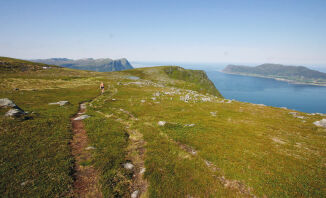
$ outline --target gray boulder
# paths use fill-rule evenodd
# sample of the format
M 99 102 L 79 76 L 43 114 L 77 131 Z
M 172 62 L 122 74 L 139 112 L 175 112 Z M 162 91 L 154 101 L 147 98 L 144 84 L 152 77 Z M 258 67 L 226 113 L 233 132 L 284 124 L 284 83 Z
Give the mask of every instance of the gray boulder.
M 13 108 L 9 110 L 5 115 L 5 116 L 12 117 L 19 117 L 26 114 L 23 110 L 17 108 Z
M 16 107 L 16 104 L 12 101 L 7 98 L 3 98 L 1 99 L 0 100 L 0 107 L 3 108 L 7 108 L 10 107 L 8 108 Z

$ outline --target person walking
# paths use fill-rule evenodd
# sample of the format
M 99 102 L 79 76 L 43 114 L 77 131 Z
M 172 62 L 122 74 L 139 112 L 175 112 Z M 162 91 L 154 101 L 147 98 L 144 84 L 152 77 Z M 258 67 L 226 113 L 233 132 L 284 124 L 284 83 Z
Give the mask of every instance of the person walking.
M 102 81 L 100 85 L 101 93 L 102 95 L 104 92 L 104 83 Z

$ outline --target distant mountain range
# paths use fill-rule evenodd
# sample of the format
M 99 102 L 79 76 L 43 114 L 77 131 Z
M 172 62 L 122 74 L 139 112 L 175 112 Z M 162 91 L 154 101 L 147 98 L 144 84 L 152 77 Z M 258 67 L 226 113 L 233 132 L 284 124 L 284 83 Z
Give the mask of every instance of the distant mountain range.
M 245 66 L 237 65 L 229 65 L 222 70 L 222 72 L 226 73 L 244 75 L 271 78 L 278 80 L 286 81 L 291 83 L 306 84 L 321 85 L 326 86 L 326 73 L 321 72 L 314 70 L 308 68 L 303 66 L 289 66 L 278 64 L 264 64 L 254 67 Z
M 78 59 L 76 60 L 64 58 L 52 58 L 48 59 L 35 59 L 30 61 L 34 62 L 43 63 L 45 64 L 54 65 L 75 69 L 87 70 L 94 71 L 103 72 L 118 71 L 130 69 L 133 69 L 133 66 L 129 63 L 127 59 L 123 58 L 114 60 L 109 58 L 97 59 L 90 58 L 84 59 Z

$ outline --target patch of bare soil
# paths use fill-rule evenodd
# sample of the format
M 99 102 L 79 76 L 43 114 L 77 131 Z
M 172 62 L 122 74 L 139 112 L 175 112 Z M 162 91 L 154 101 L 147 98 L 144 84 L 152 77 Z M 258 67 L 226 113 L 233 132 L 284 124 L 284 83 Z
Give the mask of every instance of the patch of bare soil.
M 72 151 L 72 156 L 73 154 L 75 160 L 74 173 L 74 179 L 72 196 L 80 198 L 93 197 L 99 197 L 99 198 L 103 197 L 101 191 L 101 187 L 99 183 L 99 177 L 97 171 L 91 165 L 87 165 L 91 159 L 91 155 L 90 151 L 86 149 L 88 142 L 87 134 L 83 124 L 82 120 L 73 120 L 81 114 L 85 113 L 86 109 L 85 104 L 81 104 L 79 111 L 75 116 L 71 118 L 71 120 L 73 131 L 73 138 L 70 143 Z M 81 165 L 84 164 L 85 166 Z

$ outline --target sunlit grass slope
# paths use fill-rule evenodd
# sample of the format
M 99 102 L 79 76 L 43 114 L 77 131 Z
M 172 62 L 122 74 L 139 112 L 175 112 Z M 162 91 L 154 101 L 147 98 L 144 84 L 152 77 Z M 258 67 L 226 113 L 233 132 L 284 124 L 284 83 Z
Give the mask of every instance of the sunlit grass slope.
M 70 148 L 68 144 L 72 137 L 71 126 L 69 118 L 78 111 L 79 102 L 91 100 L 99 94 L 97 89 L 99 81 L 104 79 L 99 72 L 96 78 L 94 73 L 75 70 L 70 70 L 57 67 L 43 68 L 50 66 L 13 59 L 5 58 L 0 58 L 2 64 L 0 78 L 1 82 L 0 91 L 0 98 L 8 98 L 14 101 L 19 107 L 28 112 L 31 119 L 26 120 L 12 119 L 4 117 L 5 112 L 9 109 L 0 109 L 1 114 L 0 119 L 0 193 L 2 197 L 56 197 L 68 195 L 73 181 L 71 175 L 73 165 L 73 161 Z M 61 107 L 54 105 L 48 105 L 48 103 L 60 101 L 61 100 L 68 100 L 71 104 Z M 8 66 L 7 69 L 2 69 L 4 64 Z M 91 78 L 87 76 L 93 76 L 93 80 L 87 80 Z
M 133 141 L 145 140 L 144 177 L 148 182 L 147 190 L 141 196 L 146 197 L 326 197 L 326 129 L 317 127 L 312 123 L 325 117 L 321 115 L 312 115 L 299 112 L 294 117 L 291 110 L 269 107 L 234 101 L 225 100 L 201 71 L 185 70 L 179 67 L 163 67 L 141 68 L 120 72 L 104 73 L 88 72 L 55 67 L 43 69 L 43 65 L 35 70 L 1 70 L 0 98 L 6 97 L 11 99 L 24 110 L 33 112 L 31 120 L 16 120 L 3 117 L 5 110 L 1 108 L 0 125 L 0 193 L 5 197 L 54 197 L 69 196 L 73 179 L 71 173 L 74 161 L 68 144 L 72 137 L 70 122 L 69 118 L 77 111 L 79 102 L 87 101 L 87 114 L 92 116 L 84 121 L 90 145 L 96 148 L 92 151 L 92 160 L 83 162 L 84 166 L 94 166 L 99 172 L 103 195 L 107 197 L 130 197 L 134 184 L 133 171 L 124 169 L 123 164 L 138 156 L 129 148 Z M 47 105 L 60 100 L 68 100 L 72 105 L 60 107 Z M 105 84 L 106 90 L 105 94 L 99 96 L 98 85 L 102 80 Z M 142 136 L 130 137 L 129 130 L 138 131 Z M 159 120 L 166 124 L 158 125 Z

